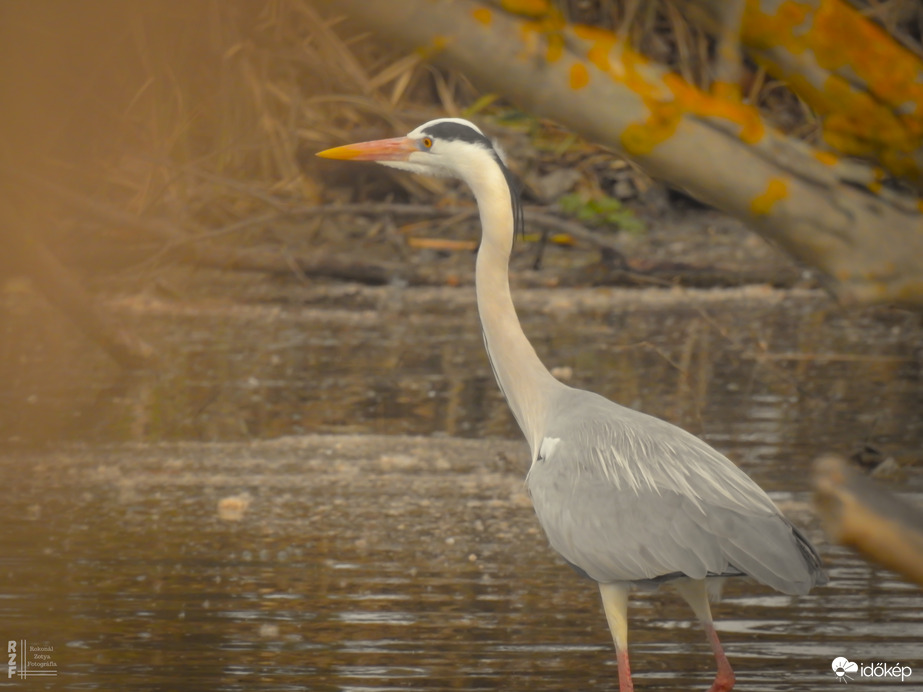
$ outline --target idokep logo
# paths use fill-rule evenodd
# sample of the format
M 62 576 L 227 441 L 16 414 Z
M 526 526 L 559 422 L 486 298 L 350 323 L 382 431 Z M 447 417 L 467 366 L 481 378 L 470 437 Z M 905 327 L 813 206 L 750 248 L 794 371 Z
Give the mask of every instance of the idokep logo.
M 839 681 L 845 683 L 854 678 L 847 674 L 851 673 L 854 674 L 858 672 L 858 664 L 850 661 L 844 657 L 836 657 L 832 663 L 832 668 Z
M 878 662 L 867 664 L 853 662 L 844 657 L 837 657 L 832 662 L 832 668 L 838 682 L 848 683 L 858 677 L 869 679 L 876 679 L 884 681 L 900 679 L 902 683 L 913 674 L 911 667 L 906 665 Z
M 858 664 L 850 661 L 844 657 L 836 657 L 832 663 L 832 668 L 839 681 L 844 683 L 853 678 L 847 674 L 849 673 L 856 673 L 858 670 Z

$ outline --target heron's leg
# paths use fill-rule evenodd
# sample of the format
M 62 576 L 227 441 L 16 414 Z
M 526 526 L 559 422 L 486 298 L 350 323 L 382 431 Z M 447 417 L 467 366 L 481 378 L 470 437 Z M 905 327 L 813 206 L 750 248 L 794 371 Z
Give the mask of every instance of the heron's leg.
M 627 631 L 628 631 L 627 610 L 629 588 L 627 584 L 620 584 L 616 583 L 608 584 L 600 583 L 599 588 L 607 620 L 616 649 L 619 678 L 619 692 L 633 692 L 633 685 L 630 672 Z
M 733 688 L 735 681 L 734 673 L 720 643 L 712 618 L 710 608 L 705 580 L 680 579 L 676 581 L 675 585 L 679 593 L 688 603 L 702 623 L 715 656 L 717 665 L 717 676 L 709 692 L 727 692 Z

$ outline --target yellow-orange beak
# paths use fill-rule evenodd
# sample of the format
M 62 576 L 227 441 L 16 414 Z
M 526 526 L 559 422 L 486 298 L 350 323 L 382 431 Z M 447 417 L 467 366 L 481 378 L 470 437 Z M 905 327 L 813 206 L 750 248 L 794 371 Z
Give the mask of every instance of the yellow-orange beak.
M 405 136 L 400 138 L 385 139 L 346 145 L 325 150 L 317 153 L 318 157 L 331 159 L 365 161 L 406 161 L 413 152 L 418 150 L 413 141 Z

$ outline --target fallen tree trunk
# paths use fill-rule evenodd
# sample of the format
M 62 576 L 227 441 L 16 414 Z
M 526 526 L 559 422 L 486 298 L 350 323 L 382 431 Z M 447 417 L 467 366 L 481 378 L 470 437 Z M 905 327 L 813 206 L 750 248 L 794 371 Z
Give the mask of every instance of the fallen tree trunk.
M 840 177 L 836 159 L 771 130 L 752 107 L 707 95 L 620 44 L 613 33 L 590 27 L 556 25 L 521 19 L 468 0 L 313 0 L 330 16 L 346 15 L 372 31 L 384 42 L 400 44 L 459 70 L 486 91 L 500 92 L 536 115 L 552 118 L 582 135 L 632 158 L 652 175 L 736 217 L 799 260 L 822 271 L 835 295 L 844 303 L 892 303 L 923 308 L 923 220 L 915 199 L 859 188 L 851 181 Z
M 749 2 L 742 0 L 681 0 L 681 5 L 715 33 L 727 27 L 728 9 L 740 5 L 740 13 L 735 40 L 742 43 L 750 56 L 773 76 L 784 81 L 819 114 L 824 141 L 839 153 L 871 158 L 918 189 L 923 188 L 923 91 L 923 64 L 919 58 L 893 38 L 881 27 L 843 0 L 807 0 L 798 7 L 786 7 L 768 0 Z

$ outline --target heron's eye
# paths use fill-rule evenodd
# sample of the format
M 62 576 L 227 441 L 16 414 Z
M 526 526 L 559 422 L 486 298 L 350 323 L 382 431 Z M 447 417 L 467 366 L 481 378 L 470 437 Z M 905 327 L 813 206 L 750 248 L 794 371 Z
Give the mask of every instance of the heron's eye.
M 425 149 L 430 149 L 433 145 L 433 140 L 429 137 L 424 137 L 422 140 L 422 144 Z

